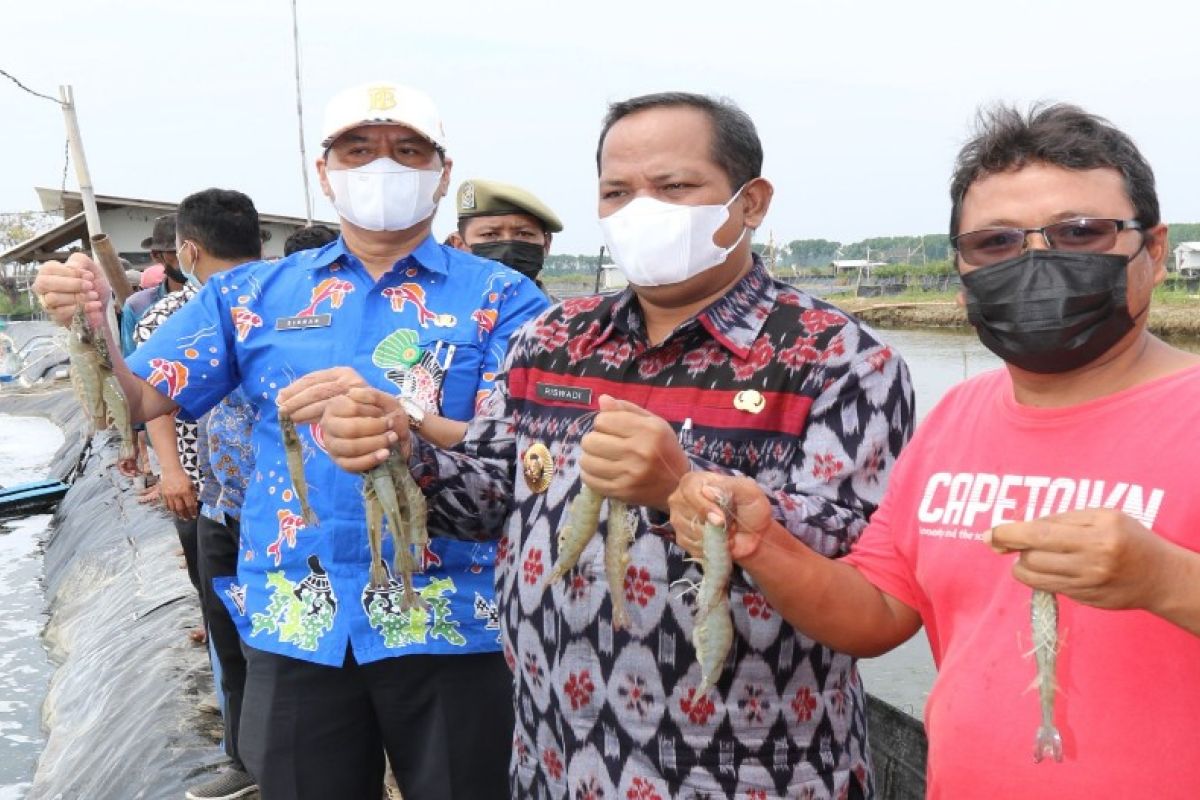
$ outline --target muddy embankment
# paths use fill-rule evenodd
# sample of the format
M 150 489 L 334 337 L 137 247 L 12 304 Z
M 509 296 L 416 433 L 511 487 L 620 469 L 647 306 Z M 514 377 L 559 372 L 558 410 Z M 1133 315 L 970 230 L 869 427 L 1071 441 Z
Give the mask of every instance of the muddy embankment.
M 953 301 L 934 301 L 890 302 L 876 298 L 837 298 L 829 298 L 837 306 L 854 314 L 860 319 L 874 327 L 915 329 L 926 328 L 969 328 L 965 310 Z M 1149 329 L 1157 335 L 1168 340 L 1200 340 L 1200 302 L 1195 307 L 1171 305 L 1153 306 L 1150 311 Z
M 0 397 L 0 413 L 48 417 L 63 429 L 66 442 L 53 461 L 52 474 L 63 479 L 79 468 L 71 488 L 59 505 L 45 543 L 44 584 L 49 619 L 43 638 L 55 668 L 42 710 L 47 739 L 28 798 L 164 798 L 182 796 L 185 786 L 223 760 L 212 736 L 219 735 L 219 718 L 198 710 L 198 700 L 212 693 L 206 650 L 189 642 L 186 632 L 200 621 L 199 603 L 182 567 L 178 541 L 172 523 L 160 512 L 139 504 L 130 482 L 116 471 L 116 441 L 110 433 L 99 434 L 89 446 L 77 401 L 68 390 L 38 394 L 10 394 Z

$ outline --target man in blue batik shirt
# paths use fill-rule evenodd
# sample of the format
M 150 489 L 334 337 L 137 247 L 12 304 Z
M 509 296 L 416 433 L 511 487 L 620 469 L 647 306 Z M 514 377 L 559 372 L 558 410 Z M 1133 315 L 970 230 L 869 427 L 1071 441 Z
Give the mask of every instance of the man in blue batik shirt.
M 343 236 L 326 247 L 217 275 L 128 360 L 115 366 L 136 420 L 173 411 L 196 418 L 239 387 L 260 416 L 251 440 L 256 457 L 241 516 L 241 551 L 237 578 L 220 585 L 246 645 L 248 670 L 241 726 L 242 756 L 266 798 L 379 798 L 385 749 L 406 800 L 507 797 L 507 768 L 512 735 L 511 680 L 500 651 L 493 593 L 494 546 L 445 540 L 431 543 L 414 586 L 428 608 L 402 614 L 399 608 L 400 585 L 371 590 L 361 477 L 339 470 L 323 451 L 317 423 L 299 425 L 310 502 L 320 524 L 306 527 L 288 472 L 275 410 L 278 392 L 304 375 L 309 395 L 339 395 L 347 386 L 368 385 L 400 395 L 427 415 L 433 439 L 440 423 L 469 419 L 492 385 L 515 329 L 548 306 L 535 284 L 505 266 L 439 245 L 429 233 L 437 203 L 447 190 L 451 168 L 439 115 L 430 98 L 404 86 L 377 82 L 335 96 L 325 112 L 325 155 L 316 162 L 322 186 L 340 215 Z M 66 323 L 80 294 L 92 319 L 99 319 L 107 290 L 89 258 L 44 264 L 34 289 L 57 320 Z M 296 421 L 319 418 L 320 401 Z

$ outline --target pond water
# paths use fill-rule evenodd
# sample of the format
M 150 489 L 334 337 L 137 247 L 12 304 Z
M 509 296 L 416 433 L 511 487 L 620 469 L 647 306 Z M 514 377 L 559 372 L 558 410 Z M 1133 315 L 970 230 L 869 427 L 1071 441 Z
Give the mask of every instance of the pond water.
M 0 800 L 22 798 L 30 783 L 44 740 L 41 725 L 41 707 L 52 668 L 39 636 L 46 622 L 42 584 L 42 546 L 52 516 L 45 514 L 0 521 Z M 0 486 L 10 486 L 47 477 L 50 461 L 64 440 L 59 428 L 45 419 L 0 414 Z

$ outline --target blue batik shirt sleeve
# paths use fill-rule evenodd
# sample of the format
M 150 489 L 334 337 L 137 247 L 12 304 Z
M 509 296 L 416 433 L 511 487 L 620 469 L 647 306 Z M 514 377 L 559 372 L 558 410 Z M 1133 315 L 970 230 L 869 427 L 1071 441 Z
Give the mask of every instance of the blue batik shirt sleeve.
M 488 313 L 489 305 L 496 314 L 495 324 L 488 337 L 481 367 L 481 374 L 476 394 L 475 407 L 477 413 L 493 388 L 506 357 L 510 340 L 515 332 L 526 322 L 544 311 L 550 304 L 544 293 L 533 282 L 513 272 L 514 281 L 504 286 L 495 299 L 484 306 L 483 313 Z
M 240 380 L 234 347 L 234 332 L 229 309 L 222 300 L 219 288 L 223 275 L 212 278 L 197 295 L 178 310 L 157 329 L 150 339 L 136 349 L 126 360 L 131 371 L 180 406 L 183 418 L 198 419 L 238 385 Z

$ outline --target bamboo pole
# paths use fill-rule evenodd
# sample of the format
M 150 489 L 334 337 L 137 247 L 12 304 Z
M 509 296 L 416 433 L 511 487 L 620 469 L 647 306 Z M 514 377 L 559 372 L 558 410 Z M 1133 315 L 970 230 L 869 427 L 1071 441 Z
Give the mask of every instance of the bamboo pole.
M 69 147 L 74 164 L 93 254 L 102 268 L 119 305 L 123 305 L 130 292 L 130 287 L 114 247 L 102 230 L 94 191 L 84 151 L 73 99 L 72 86 L 60 86 L 60 95 L 67 131 Z

